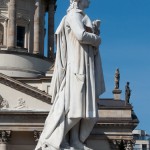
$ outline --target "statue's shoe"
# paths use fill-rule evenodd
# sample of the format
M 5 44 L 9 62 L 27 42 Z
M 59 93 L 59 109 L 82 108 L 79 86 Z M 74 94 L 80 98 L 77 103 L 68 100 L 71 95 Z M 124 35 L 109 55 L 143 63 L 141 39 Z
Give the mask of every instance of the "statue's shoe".
M 70 150 L 70 146 L 68 142 L 66 141 L 65 141 L 61 144 L 60 148 L 61 146 L 60 150 Z
M 61 147 L 60 150 L 70 150 L 70 146 L 65 146 L 67 147 Z
M 75 146 L 73 147 L 74 146 L 70 147 L 70 150 L 93 150 L 93 149 L 86 147 L 88 146 L 83 145 L 83 147 L 77 147 Z
M 88 148 L 88 147 L 84 145 L 84 150 L 94 150 L 90 148 Z
M 70 150 L 70 147 L 66 147 L 68 148 L 60 148 L 60 150 Z

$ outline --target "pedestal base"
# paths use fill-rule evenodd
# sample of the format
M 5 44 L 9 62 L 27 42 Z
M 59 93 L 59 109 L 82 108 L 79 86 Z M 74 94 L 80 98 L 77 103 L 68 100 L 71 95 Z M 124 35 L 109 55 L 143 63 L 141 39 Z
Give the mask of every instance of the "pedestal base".
M 121 100 L 121 95 L 122 91 L 118 89 L 114 89 L 113 92 L 114 96 L 114 100 Z

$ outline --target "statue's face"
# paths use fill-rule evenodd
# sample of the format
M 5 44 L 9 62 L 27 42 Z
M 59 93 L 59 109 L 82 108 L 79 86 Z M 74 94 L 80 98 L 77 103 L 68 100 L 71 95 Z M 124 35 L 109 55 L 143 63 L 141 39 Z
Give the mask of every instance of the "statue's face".
M 81 6 L 83 7 L 81 8 L 88 8 L 90 3 L 90 0 L 81 0 L 79 1 Z

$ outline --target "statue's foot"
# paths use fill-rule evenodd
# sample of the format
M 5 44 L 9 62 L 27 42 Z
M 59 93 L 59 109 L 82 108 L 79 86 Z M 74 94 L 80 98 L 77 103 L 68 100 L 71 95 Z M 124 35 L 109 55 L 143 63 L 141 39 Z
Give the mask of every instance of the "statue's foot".
M 63 143 L 62 145 L 61 143 L 60 149 L 63 150 L 70 150 L 70 148 L 69 143 Z
M 71 148 L 72 146 L 73 150 L 84 150 L 84 147 L 85 145 L 79 141 L 74 141 L 76 142 L 71 143 Z
M 84 150 L 94 150 L 90 148 L 88 148 L 88 147 L 84 145 Z
M 66 147 L 68 148 L 60 148 L 60 150 L 70 150 L 70 147 Z
M 79 141 L 77 142 L 75 142 L 71 144 L 71 150 L 94 150 L 89 148 L 88 147 Z
M 62 141 L 60 148 L 61 146 L 61 150 L 70 149 L 70 146 L 66 138 L 64 138 L 63 143 Z

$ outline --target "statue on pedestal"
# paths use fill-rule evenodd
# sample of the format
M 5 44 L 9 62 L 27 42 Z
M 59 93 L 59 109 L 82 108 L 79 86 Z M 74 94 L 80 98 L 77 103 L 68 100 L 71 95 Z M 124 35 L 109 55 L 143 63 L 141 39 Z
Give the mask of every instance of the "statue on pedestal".
M 119 68 L 118 68 L 115 73 L 115 89 L 119 89 L 120 76 Z
M 129 86 L 130 83 L 128 81 L 125 87 L 125 98 L 126 104 L 129 104 L 130 102 L 131 90 Z
M 105 88 L 99 48 L 98 48 L 101 42 L 100 36 L 96 34 L 98 30 L 99 26 L 99 21 L 92 23 L 89 17 L 85 14 L 84 9 L 88 8 L 90 3 L 89 0 L 70 0 L 70 7 L 68 8 L 66 16 L 62 20 L 60 24 L 55 33 L 56 37 L 57 50 L 54 71 L 51 86 L 50 92 L 52 96 L 52 101 L 53 105 L 45 122 L 45 125 L 35 150 L 52 150 L 69 149 L 73 149 L 82 150 L 89 149 L 83 144 L 90 134 L 98 118 L 98 114 L 97 103 L 96 99 L 105 91 Z M 94 29 L 96 24 L 97 28 L 95 32 Z

